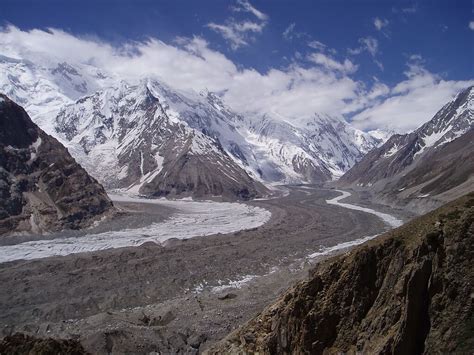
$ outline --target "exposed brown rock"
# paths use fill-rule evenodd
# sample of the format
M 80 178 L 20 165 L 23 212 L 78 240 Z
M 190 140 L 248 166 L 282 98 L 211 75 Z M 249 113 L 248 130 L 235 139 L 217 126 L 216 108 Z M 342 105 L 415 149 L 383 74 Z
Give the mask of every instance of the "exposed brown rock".
M 112 204 L 102 186 L 85 171 L 70 155 L 65 147 L 34 124 L 23 109 L 5 96 L 0 94 L 0 235 L 14 231 L 39 233 L 67 228 L 76 229 L 89 225 L 96 219 L 105 213 L 113 210 Z
M 366 354 L 399 354 L 470 353 L 474 347 L 474 271 L 472 264 L 474 253 L 474 193 L 471 193 L 374 240 L 344 255 L 332 258 L 318 265 L 311 273 L 307 281 L 297 284 L 261 314 L 233 333 L 209 351 L 209 353 L 311 354 L 361 353 Z

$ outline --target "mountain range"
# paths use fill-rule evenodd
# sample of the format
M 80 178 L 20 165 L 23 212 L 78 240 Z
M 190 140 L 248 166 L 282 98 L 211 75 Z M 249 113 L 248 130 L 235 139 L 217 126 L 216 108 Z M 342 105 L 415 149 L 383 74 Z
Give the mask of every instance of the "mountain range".
M 198 92 L 178 90 L 156 78 L 124 79 L 105 69 L 89 64 L 59 62 L 52 56 L 42 55 L 33 63 L 18 56 L 4 56 L 0 57 L 0 90 L 24 107 L 38 125 L 65 145 L 73 157 L 95 178 L 108 189 L 119 189 L 151 197 L 203 197 L 220 196 L 226 199 L 247 199 L 268 195 L 273 186 L 280 184 L 321 183 L 339 179 L 337 186 L 370 191 L 380 202 L 402 205 L 417 212 L 424 212 L 465 193 L 472 184 L 473 88 L 468 88 L 447 104 L 428 122 L 409 134 L 394 134 L 387 139 L 387 132 L 376 130 L 370 134 L 354 128 L 343 119 L 315 113 L 312 117 L 294 119 L 276 118 L 274 113 L 237 113 L 227 106 L 217 94 L 207 91 Z
M 149 196 L 219 196 L 244 199 L 265 195 L 271 185 L 290 183 L 317 183 L 336 179 L 383 141 L 349 125 L 344 119 L 317 114 L 309 118 L 289 121 L 274 118 L 272 114 L 250 113 L 244 115 L 233 112 L 216 94 L 205 91 L 200 93 L 177 90 L 155 78 L 143 78 L 139 80 L 123 80 L 108 72 L 90 65 L 57 62 L 52 58 L 40 58 L 37 63 L 2 55 L 0 59 L 0 90 L 25 107 L 35 122 L 65 145 L 74 157 L 93 176 L 109 189 L 118 188 Z
M 424 212 L 463 195 L 471 191 L 474 185 L 474 87 L 469 87 L 461 92 L 451 101 L 447 103 L 437 112 L 433 118 L 414 131 L 403 135 L 394 135 L 381 146 L 371 151 L 359 162 L 352 167 L 338 182 L 338 186 L 371 191 L 379 199 L 384 203 L 401 205 L 417 212 Z

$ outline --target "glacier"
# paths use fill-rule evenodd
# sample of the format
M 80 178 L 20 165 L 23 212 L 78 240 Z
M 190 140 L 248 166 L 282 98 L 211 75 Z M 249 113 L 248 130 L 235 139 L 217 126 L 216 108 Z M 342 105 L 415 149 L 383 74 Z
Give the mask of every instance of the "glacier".
M 216 234 L 229 234 L 237 231 L 256 228 L 268 222 L 271 217 L 271 212 L 262 208 L 240 203 L 205 201 L 198 202 L 187 199 L 178 200 L 154 199 L 146 199 L 122 195 L 111 195 L 112 201 L 144 203 L 166 206 L 178 210 L 171 217 L 161 222 L 153 223 L 145 227 L 106 232 L 95 234 L 88 234 L 79 237 L 59 238 L 47 240 L 36 240 L 13 245 L 0 246 L 0 263 L 18 260 L 27 260 L 95 251 L 118 248 L 139 246 L 148 242 L 160 244 L 172 238 L 183 239 Z

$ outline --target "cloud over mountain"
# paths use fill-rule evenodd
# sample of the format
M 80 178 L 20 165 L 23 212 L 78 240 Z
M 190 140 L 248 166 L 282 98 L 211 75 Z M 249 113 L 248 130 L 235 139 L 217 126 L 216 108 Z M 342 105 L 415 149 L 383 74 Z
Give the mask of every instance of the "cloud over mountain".
M 60 62 L 64 61 L 73 63 L 90 64 L 106 69 L 113 75 L 130 80 L 152 75 L 182 90 L 198 90 L 206 89 L 218 93 L 235 111 L 269 114 L 287 121 L 311 116 L 316 112 L 344 116 L 350 119 L 354 116 L 354 122 L 359 128 L 370 129 L 390 126 L 393 130 L 404 131 L 416 127 L 431 117 L 439 102 L 444 102 L 462 88 L 472 84 L 471 80 L 461 81 L 446 80 L 424 68 L 422 64 L 411 65 L 405 74 L 405 79 L 390 87 L 376 80 L 368 84 L 356 78 L 357 63 L 344 58 L 337 58 L 327 52 L 317 51 L 299 60 L 295 60 L 286 66 L 271 68 L 264 72 L 248 67 L 237 65 L 225 55 L 213 49 L 208 41 L 202 37 L 178 38 L 172 43 L 166 43 L 153 37 L 141 42 L 129 42 L 116 46 L 93 37 L 79 36 L 55 29 L 24 31 L 10 25 L 0 31 L 0 43 L 2 55 L 30 60 L 39 63 L 52 55 Z M 376 53 L 376 48 L 364 42 L 369 53 Z

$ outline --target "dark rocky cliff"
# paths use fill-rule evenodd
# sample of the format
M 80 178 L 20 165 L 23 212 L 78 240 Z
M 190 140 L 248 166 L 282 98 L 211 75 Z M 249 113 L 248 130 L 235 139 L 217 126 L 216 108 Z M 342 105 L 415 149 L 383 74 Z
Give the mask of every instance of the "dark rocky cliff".
M 5 96 L 0 94 L 0 235 L 12 232 L 23 232 L 42 233 L 66 228 L 75 229 L 86 226 L 105 213 L 113 210 L 113 206 L 102 186 L 85 171 L 70 155 L 65 147 L 34 124 L 23 109 Z
M 32 355 L 64 354 L 71 355 L 86 355 L 88 354 L 77 340 L 71 339 L 66 339 L 68 340 L 47 338 L 48 339 L 37 338 L 27 335 L 17 333 L 11 336 L 6 337 L 0 341 L 0 354 L 19 355 L 27 354 Z
M 209 353 L 311 354 L 359 353 L 364 354 L 422 354 L 471 353 L 474 348 L 474 269 L 471 264 L 474 259 L 474 192 L 465 196 L 378 238 L 344 255 L 338 256 L 321 263 L 311 272 L 308 280 L 296 285 L 259 315 L 215 346 Z

